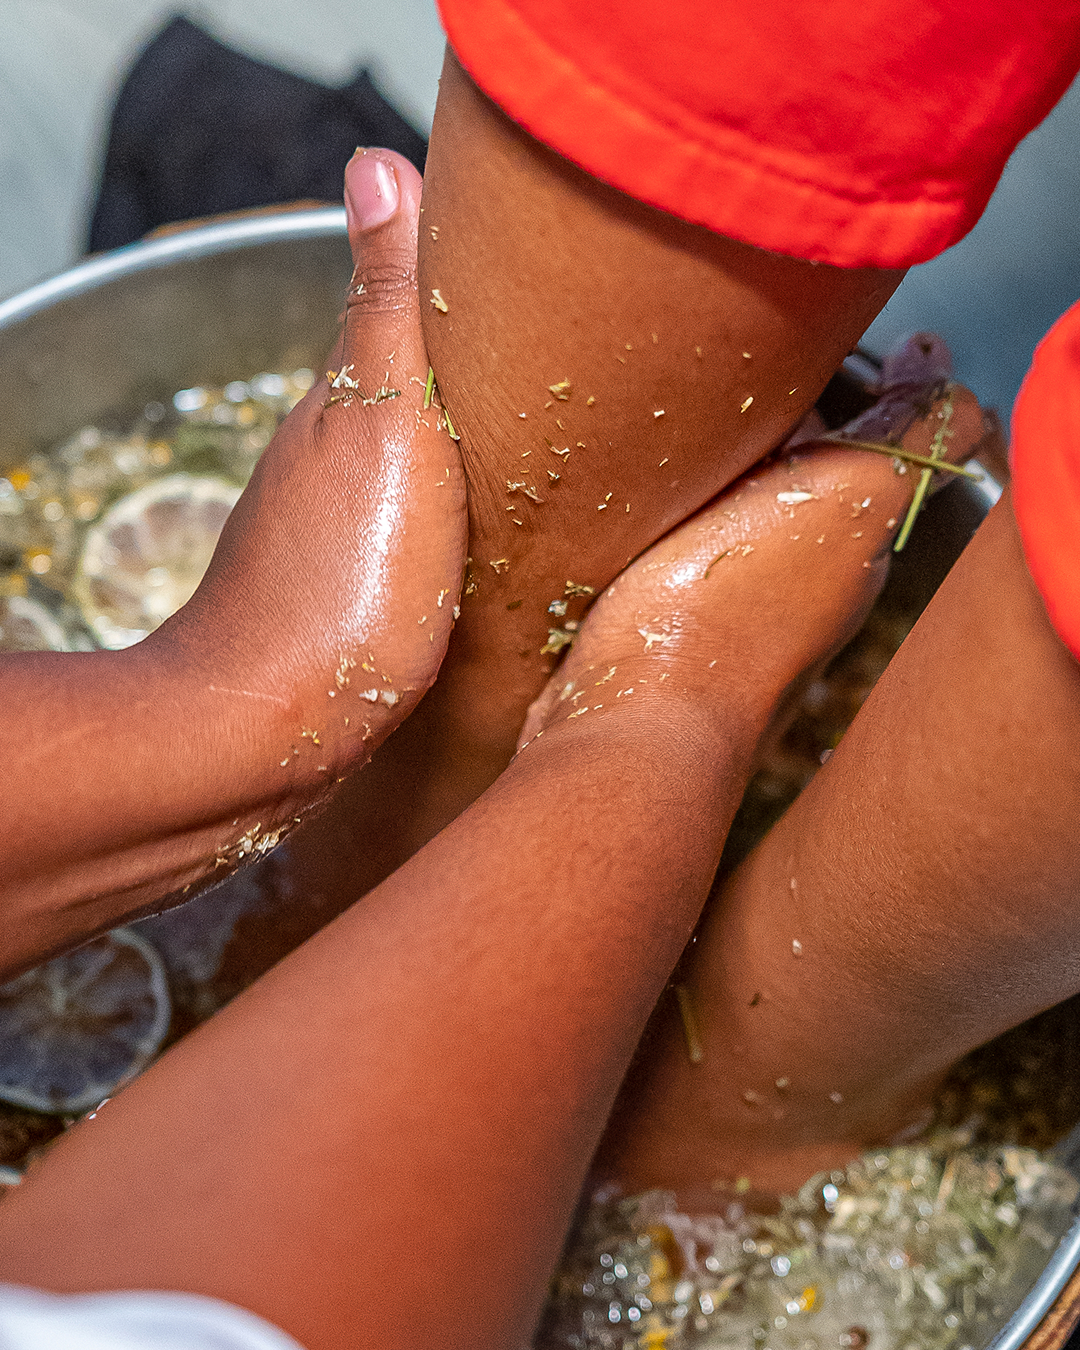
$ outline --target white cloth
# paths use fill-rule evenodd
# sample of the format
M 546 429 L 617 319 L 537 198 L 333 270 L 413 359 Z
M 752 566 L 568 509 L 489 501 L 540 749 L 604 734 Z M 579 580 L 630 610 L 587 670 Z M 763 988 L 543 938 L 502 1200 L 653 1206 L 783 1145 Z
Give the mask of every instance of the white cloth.
M 31 1289 L 0 1284 L 0 1350 L 303 1350 L 294 1339 L 254 1314 L 233 1305 L 202 1296 L 170 1292 L 133 1292 L 57 1295 Z

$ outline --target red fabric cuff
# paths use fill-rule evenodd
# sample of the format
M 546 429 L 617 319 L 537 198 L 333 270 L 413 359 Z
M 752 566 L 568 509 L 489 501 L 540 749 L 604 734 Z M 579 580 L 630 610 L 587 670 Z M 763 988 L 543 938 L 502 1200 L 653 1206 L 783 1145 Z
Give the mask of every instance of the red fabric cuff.
M 1073 654 L 1080 660 L 1080 302 L 1061 317 L 1039 345 L 1013 410 L 1011 455 L 1013 479 L 1013 502 L 1028 566 L 1044 600 L 1053 625 Z
M 451 46 L 479 86 L 526 130 L 594 175 L 644 202 L 758 247 L 844 266 L 902 267 L 926 260 L 960 239 L 976 223 L 1014 146 L 1057 102 L 1080 64 L 1080 3 L 1066 0 L 906 0 L 816 0 L 813 5 L 785 0 L 545 0 L 439 0 Z

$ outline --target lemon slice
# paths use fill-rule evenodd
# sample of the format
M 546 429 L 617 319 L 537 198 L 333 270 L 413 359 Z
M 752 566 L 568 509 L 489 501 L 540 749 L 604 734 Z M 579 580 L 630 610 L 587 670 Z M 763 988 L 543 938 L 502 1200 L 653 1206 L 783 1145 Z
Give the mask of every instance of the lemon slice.
M 105 648 L 120 649 L 141 640 L 190 599 L 206 570 L 226 520 L 242 489 L 219 478 L 174 474 L 146 486 L 118 500 L 87 534 L 73 590 L 86 620 Z
M 118 929 L 0 986 L 0 1100 L 38 1112 L 76 1115 L 95 1107 L 148 1064 L 160 1047 L 170 1024 L 171 1008 L 164 963 L 151 945 L 128 929 Z
M 0 652 L 68 651 L 67 638 L 62 627 L 42 604 L 22 596 L 10 596 L 0 600 Z

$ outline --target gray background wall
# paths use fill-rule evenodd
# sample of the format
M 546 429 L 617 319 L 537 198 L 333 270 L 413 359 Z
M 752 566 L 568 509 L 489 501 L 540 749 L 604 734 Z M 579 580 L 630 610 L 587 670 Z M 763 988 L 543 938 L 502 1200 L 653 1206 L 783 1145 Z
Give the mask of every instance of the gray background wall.
M 367 64 L 385 93 L 421 131 L 430 129 L 443 42 L 433 0 L 202 0 L 201 5 L 174 0 L 0 0 L 0 298 L 74 262 L 84 234 L 112 101 L 132 56 L 167 18 L 181 10 L 239 49 L 327 83 L 341 83 Z M 988 212 L 971 236 L 941 258 L 913 271 L 871 331 L 869 342 L 880 347 L 922 326 L 939 330 L 953 346 L 959 376 L 1007 413 L 1035 343 L 1056 316 L 1080 295 L 1080 88 L 1075 86 L 1060 106 L 1015 154 Z
M 1080 297 L 1080 80 L 1045 122 L 1028 137 L 1013 155 L 986 213 L 973 231 L 955 247 L 933 261 L 912 270 L 868 334 L 867 344 L 885 348 L 898 337 L 925 327 L 939 332 L 951 345 L 959 377 L 1003 413 L 1008 413 L 1036 343 L 1059 315 Z

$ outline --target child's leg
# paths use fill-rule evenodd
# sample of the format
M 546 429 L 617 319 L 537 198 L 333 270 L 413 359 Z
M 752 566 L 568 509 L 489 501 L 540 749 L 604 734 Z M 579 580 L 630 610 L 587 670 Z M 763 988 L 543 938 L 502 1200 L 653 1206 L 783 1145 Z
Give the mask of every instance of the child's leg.
M 885 502 L 895 480 L 887 459 L 834 450 L 763 468 L 643 557 L 596 606 L 554 687 L 544 728 L 488 793 L 387 882 L 285 960 L 58 1145 L 0 1207 L 0 1278 L 61 1290 L 170 1288 L 223 1296 L 272 1319 L 313 1350 L 377 1344 L 387 1350 L 448 1345 L 512 1347 L 528 1336 L 595 1145 L 634 1047 L 700 911 L 759 736 L 798 674 L 842 641 L 879 586 L 894 528 Z M 853 529 L 851 500 L 874 497 Z
M 1080 857 L 1075 840 L 1080 801 L 1080 669 L 1054 632 L 1024 562 L 1008 496 L 991 514 L 931 604 L 826 766 L 711 906 L 681 976 L 692 992 L 705 1054 L 700 1064 L 689 1064 L 675 1013 L 665 1004 L 656 1017 L 648 1051 L 628 1081 L 601 1163 L 633 1189 L 658 1185 L 693 1189 L 716 1178 L 747 1176 L 763 1189 L 794 1187 L 817 1169 L 840 1165 L 864 1146 L 924 1119 L 936 1085 L 956 1057 L 1080 989 Z
M 418 714 L 355 785 L 356 801 L 294 844 L 307 850 L 309 867 L 340 873 L 343 889 L 375 884 L 477 796 L 506 764 L 526 710 L 552 666 L 547 631 L 559 625 L 549 612 L 571 581 L 597 594 L 633 558 L 785 439 L 900 281 L 900 271 L 834 268 L 764 252 L 655 211 L 598 182 L 525 134 L 481 94 L 448 54 L 426 170 L 420 246 L 420 284 L 425 341 L 461 446 L 469 481 L 472 575 L 441 681 Z M 567 618 L 579 618 L 588 596 L 571 597 Z

